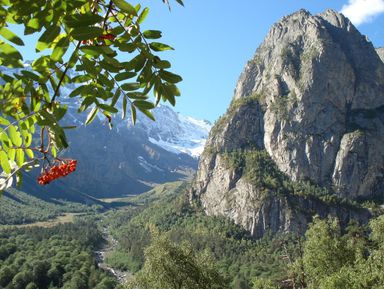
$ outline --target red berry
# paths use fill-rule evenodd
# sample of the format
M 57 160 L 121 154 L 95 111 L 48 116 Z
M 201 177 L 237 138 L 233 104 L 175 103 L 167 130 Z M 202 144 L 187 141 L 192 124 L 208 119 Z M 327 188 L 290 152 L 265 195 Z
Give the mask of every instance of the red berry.
M 62 161 L 59 166 L 55 165 L 50 168 L 50 169 L 43 172 L 37 179 L 37 180 L 40 185 L 44 185 L 48 184 L 53 180 L 57 179 L 61 177 L 66 176 L 70 173 L 76 170 L 77 161 L 75 160 L 65 160 L 67 161 Z

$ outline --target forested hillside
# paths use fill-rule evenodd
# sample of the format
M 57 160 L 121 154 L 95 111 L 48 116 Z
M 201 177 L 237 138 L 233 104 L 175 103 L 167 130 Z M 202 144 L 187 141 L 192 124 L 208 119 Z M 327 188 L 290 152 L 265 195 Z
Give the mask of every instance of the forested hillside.
M 122 288 L 117 285 L 116 280 L 101 270 L 97 268 L 92 250 L 103 241 L 101 234 L 93 223 L 85 222 L 78 222 L 74 224 L 59 225 L 53 228 L 30 228 L 0 231 L 0 288 L 15 289 L 44 289 L 48 288 L 85 289 L 105 289 Z
M 40 198 L 13 188 L 10 188 L 4 192 L 0 198 L 0 225 L 9 225 L 24 224 L 51 219 L 64 213 L 87 213 L 100 211 L 103 207 L 101 203 L 90 206 L 83 204 L 67 201 L 61 199 L 49 198 L 53 196 L 47 195 L 45 199 L 41 197 Z

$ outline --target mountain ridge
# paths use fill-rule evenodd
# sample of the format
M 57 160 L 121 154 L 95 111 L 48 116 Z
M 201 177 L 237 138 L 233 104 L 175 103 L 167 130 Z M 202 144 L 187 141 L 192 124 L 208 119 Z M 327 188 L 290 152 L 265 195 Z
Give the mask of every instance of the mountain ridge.
M 190 196 L 191 201 L 200 204 L 208 215 L 224 215 L 241 225 L 257 237 L 261 237 L 269 231 L 273 233 L 286 232 L 304 232 L 314 213 L 324 216 L 328 214 L 337 216 L 345 227 L 351 218 L 366 222 L 371 213 L 359 205 L 359 200 L 382 199 L 384 151 L 380 146 L 384 141 L 384 127 L 382 106 L 384 102 L 384 66 L 373 46 L 343 15 L 331 10 L 313 16 L 307 10 L 299 10 L 274 24 L 253 58 L 246 65 L 237 83 L 232 103 L 227 112 L 213 127 L 199 163 L 199 167 Z

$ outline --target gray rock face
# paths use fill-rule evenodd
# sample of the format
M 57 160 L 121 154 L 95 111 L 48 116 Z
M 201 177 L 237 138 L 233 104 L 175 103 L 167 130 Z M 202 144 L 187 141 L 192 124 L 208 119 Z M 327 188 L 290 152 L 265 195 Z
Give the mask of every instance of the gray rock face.
M 252 60 L 248 62 L 236 86 L 234 100 L 227 112 L 212 129 L 205 151 L 201 158 L 191 197 L 199 201 L 208 214 L 219 214 L 228 216 L 258 236 L 270 228 L 273 232 L 299 230 L 309 221 L 304 213 L 296 213 L 287 197 L 262 198 L 260 191 L 246 181 L 244 176 L 226 167 L 223 163 L 223 152 L 239 149 L 265 149 L 281 171 L 293 181 L 307 180 L 327 188 L 339 197 L 350 199 L 367 199 L 384 196 L 384 65 L 371 43 L 342 15 L 330 10 L 318 15 L 312 15 L 306 11 L 302 10 L 284 18 L 273 26 Z M 332 212 L 336 213 L 337 209 L 324 206 L 308 199 L 303 206 L 307 208 L 320 207 L 320 214 Z M 355 212 L 348 211 L 341 218 L 359 215 Z
M 377 48 L 376 51 L 379 56 L 384 63 L 384 47 L 380 47 L 382 48 Z

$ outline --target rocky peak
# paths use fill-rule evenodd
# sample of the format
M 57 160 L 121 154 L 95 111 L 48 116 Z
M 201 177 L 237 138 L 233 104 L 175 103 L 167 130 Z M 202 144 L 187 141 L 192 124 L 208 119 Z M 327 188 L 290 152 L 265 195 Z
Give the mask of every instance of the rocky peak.
M 288 203 L 288 196 L 268 197 L 268 203 L 261 189 L 245 178 L 245 169 L 255 160 L 252 150 L 264 150 L 280 172 L 292 182 L 308 181 L 320 187 L 326 188 L 331 195 L 351 200 L 377 198 L 383 198 L 384 178 L 384 66 L 373 46 L 353 25 L 346 17 L 332 10 L 313 16 L 307 10 L 301 10 L 283 18 L 273 26 L 253 58 L 246 65 L 236 86 L 233 102 L 227 112 L 213 127 L 201 159 L 191 198 L 198 199 L 209 214 L 221 214 L 229 216 L 249 229 L 261 232 L 274 222 L 273 231 L 285 230 L 296 225 L 292 222 L 293 210 Z M 228 166 L 228 155 L 235 151 L 243 151 L 243 157 L 236 156 L 235 167 Z

